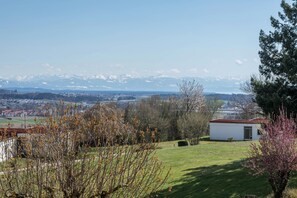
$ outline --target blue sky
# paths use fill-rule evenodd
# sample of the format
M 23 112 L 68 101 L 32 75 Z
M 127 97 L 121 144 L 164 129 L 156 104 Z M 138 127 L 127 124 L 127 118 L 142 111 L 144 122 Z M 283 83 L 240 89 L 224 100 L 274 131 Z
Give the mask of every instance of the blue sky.
M 177 77 L 229 77 L 247 78 L 252 74 L 258 72 L 258 37 L 260 29 L 267 31 L 271 30 L 269 19 L 271 15 L 276 16 L 280 8 L 280 0 L 203 0 L 111 0 L 102 1 L 98 0 L 54 0 L 46 1 L 30 0 L 22 1 L 12 0 L 6 1 L 0 0 L 0 76 L 5 77 L 23 75 L 49 74 L 92 75 L 115 75 L 126 74 L 134 76 L 140 76 L 163 75 Z

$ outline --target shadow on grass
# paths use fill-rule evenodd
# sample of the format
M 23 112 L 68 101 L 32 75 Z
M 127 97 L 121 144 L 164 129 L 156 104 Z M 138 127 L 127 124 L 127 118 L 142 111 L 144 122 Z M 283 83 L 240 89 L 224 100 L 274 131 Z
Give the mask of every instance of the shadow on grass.
M 177 185 L 173 185 L 170 193 L 168 189 L 158 192 L 157 193 L 158 197 L 239 197 L 245 195 L 256 195 L 259 197 L 265 197 L 271 193 L 271 189 L 265 177 L 261 176 L 256 177 L 248 173 L 248 170 L 242 167 L 241 161 L 236 161 L 230 164 L 220 165 L 216 165 L 185 170 L 183 178 L 175 182 L 182 183 Z

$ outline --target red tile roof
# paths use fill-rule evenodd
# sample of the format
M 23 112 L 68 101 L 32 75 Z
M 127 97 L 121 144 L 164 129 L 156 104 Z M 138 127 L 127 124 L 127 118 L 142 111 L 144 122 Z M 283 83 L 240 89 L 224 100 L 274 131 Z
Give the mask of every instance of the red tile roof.
M 236 120 L 226 119 L 221 119 L 211 120 L 210 123 L 229 123 L 246 124 L 264 124 L 268 122 L 268 119 L 264 118 L 255 118 L 253 119 L 240 119 Z

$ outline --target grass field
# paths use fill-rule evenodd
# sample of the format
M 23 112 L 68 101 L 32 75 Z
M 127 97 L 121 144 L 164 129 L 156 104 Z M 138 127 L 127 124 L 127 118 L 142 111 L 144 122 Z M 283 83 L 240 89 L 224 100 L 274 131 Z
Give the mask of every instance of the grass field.
M 242 161 L 246 158 L 248 149 L 251 142 L 249 141 L 233 142 L 223 142 L 201 141 L 199 145 L 184 147 L 177 147 L 177 142 L 173 141 L 174 142 L 163 142 L 158 145 L 161 149 L 157 149 L 157 154 L 159 158 L 167 168 L 172 170 L 168 180 L 161 191 L 157 192 L 158 197 L 188 198 L 193 197 L 211 198 L 240 197 L 244 195 L 255 195 L 258 197 L 267 197 L 272 192 L 265 176 L 254 176 L 250 174 L 248 170 L 242 167 Z M 297 176 L 292 176 L 289 184 L 289 188 L 297 188 Z M 8 163 L 4 163 L 0 168 L 5 169 Z M 19 163 L 24 163 L 24 159 L 20 159 Z M 297 190 L 295 190 L 295 195 L 297 195 Z
M 250 143 L 249 141 L 244 141 L 240 142 L 201 142 L 200 145 L 185 147 L 177 147 L 177 142 L 165 142 L 158 145 L 163 148 L 156 151 L 159 157 L 167 167 L 171 167 L 171 174 L 169 179 L 165 186 L 163 191 L 158 192 L 161 197 L 239 197 L 243 195 L 256 195 L 259 197 L 265 197 L 271 193 L 271 189 L 265 177 L 264 176 L 256 177 L 248 173 L 248 170 L 242 167 L 242 161 L 245 157 Z M 297 177 L 290 179 L 289 187 L 297 187 Z
M 36 123 L 35 118 L 38 120 L 40 118 L 32 117 L 26 117 L 26 119 L 25 121 L 23 117 L 12 117 L 11 120 L 4 118 L 0 118 L 0 127 L 8 127 L 8 125 L 12 126 L 13 127 L 20 127 L 24 125 L 26 122 L 26 125 L 35 125 Z

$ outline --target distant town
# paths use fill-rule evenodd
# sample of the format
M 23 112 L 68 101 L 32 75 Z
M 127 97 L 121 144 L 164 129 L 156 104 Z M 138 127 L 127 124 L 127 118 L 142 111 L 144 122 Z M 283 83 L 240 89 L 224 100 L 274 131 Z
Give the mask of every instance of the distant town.
M 97 103 L 114 103 L 121 108 L 125 108 L 130 103 L 135 103 L 146 98 L 157 95 L 162 99 L 167 100 L 171 97 L 179 97 L 178 93 L 174 92 L 128 92 L 122 91 L 94 92 L 66 91 L 62 93 L 40 92 L 19 92 L 16 90 L 0 89 L 0 115 L 2 119 L 11 120 L 12 118 L 16 119 L 21 117 L 22 123 L 35 117 L 45 117 L 47 106 L 55 105 L 57 102 L 62 101 L 69 103 L 78 104 L 82 111 L 92 106 Z M 250 95 L 238 94 L 229 94 L 209 93 L 205 93 L 206 98 L 215 98 L 224 102 L 221 108 L 216 113 L 214 118 L 230 118 L 234 119 L 238 117 L 240 110 L 236 105 L 235 99 L 239 97 L 249 99 Z M 23 123 L 22 126 L 26 126 Z M 21 125 L 15 125 L 19 127 Z

